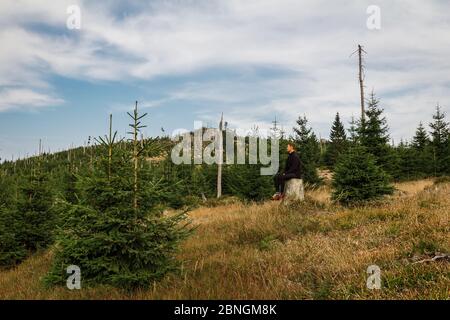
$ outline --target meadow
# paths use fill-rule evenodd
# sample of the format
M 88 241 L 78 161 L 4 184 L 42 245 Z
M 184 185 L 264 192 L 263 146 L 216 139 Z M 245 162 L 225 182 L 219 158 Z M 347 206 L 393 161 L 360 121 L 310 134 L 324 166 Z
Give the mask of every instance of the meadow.
M 448 257 L 431 261 L 433 257 L 450 253 L 450 183 L 428 179 L 395 184 L 396 192 L 380 201 L 352 207 L 345 207 L 330 201 L 330 187 L 325 185 L 307 192 L 305 202 L 286 207 L 277 202 L 245 203 L 233 198 L 225 198 L 218 202 L 207 203 L 189 212 L 189 217 L 196 228 L 192 236 L 183 242 L 177 257 L 182 263 L 180 271 L 168 275 L 149 289 L 130 292 L 106 286 L 84 287 L 80 290 L 70 290 L 64 287 L 45 288 L 40 279 L 48 272 L 52 259 L 52 249 L 38 252 L 13 269 L 0 271 L 0 299 L 450 299 L 450 266 Z M 369 290 L 366 285 L 367 269 L 372 264 L 381 268 L 381 290 Z

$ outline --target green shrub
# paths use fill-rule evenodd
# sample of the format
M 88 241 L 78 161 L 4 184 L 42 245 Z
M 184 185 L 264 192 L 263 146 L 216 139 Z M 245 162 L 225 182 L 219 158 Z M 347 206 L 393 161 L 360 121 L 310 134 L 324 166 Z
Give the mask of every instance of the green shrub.
M 53 198 L 51 189 L 49 188 L 47 174 L 42 172 L 40 161 L 37 165 L 20 180 L 20 186 L 17 191 L 17 196 L 13 197 L 9 189 L 15 189 L 13 185 L 13 179 L 9 179 L 4 176 L 1 177 L 0 188 L 0 265 L 4 267 L 10 267 L 19 263 L 23 260 L 31 253 L 39 249 L 46 248 L 52 243 L 55 226 L 55 222 L 54 215 L 52 210 Z
M 4 206 L 0 206 L 0 266 L 5 267 L 10 267 L 15 265 L 23 260 L 27 255 L 27 251 L 25 248 L 25 246 L 18 241 L 17 236 L 22 230 L 18 217 L 17 212 L 8 208 Z
M 375 199 L 379 198 L 387 194 L 392 194 L 394 189 L 389 182 L 389 177 L 376 163 L 373 155 L 369 154 L 364 147 L 358 146 L 353 146 L 347 153 L 341 156 L 335 167 L 332 184 L 334 190 L 332 195 L 333 199 L 345 204 L 347 204 Z

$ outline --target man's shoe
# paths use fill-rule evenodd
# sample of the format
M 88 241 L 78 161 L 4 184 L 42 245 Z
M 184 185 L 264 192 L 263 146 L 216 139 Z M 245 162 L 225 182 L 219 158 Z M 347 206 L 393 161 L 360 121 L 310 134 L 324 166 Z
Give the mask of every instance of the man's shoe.
M 279 199 L 281 195 L 281 193 L 280 192 L 276 192 L 272 197 L 272 200 L 279 200 Z
M 277 192 L 272 198 L 272 200 L 278 201 L 279 200 L 283 199 L 284 195 L 279 192 Z

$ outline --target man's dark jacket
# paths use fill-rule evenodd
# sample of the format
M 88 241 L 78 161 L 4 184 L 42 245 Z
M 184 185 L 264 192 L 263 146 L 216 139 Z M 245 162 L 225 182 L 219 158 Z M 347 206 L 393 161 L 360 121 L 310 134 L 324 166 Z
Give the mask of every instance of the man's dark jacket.
M 301 179 L 302 177 L 302 164 L 301 160 L 296 152 L 295 151 L 289 154 L 286 162 L 284 174 L 289 176 L 293 178 L 297 178 Z

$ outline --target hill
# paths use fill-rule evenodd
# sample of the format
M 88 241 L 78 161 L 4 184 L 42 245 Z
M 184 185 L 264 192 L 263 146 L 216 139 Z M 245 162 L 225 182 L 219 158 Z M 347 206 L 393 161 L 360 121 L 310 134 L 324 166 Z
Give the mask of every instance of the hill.
M 327 186 L 308 192 L 306 203 L 290 208 L 284 208 L 273 202 L 245 205 L 237 201 L 196 209 L 188 214 L 197 228 L 193 236 L 184 242 L 178 257 L 184 262 L 180 274 L 172 274 L 153 286 L 152 290 L 129 293 L 109 287 L 84 288 L 72 291 L 65 288 L 45 289 L 39 280 L 48 270 L 52 256 L 51 250 L 36 254 L 14 269 L 0 272 L 0 299 L 448 299 L 450 288 L 450 267 L 448 257 L 429 262 L 433 256 L 450 253 L 449 223 L 450 203 L 450 183 L 434 183 L 430 179 L 396 184 L 398 191 L 381 203 L 374 203 L 359 207 L 347 208 L 332 204 L 329 200 L 330 191 Z M 375 264 L 381 268 L 382 290 L 370 290 L 366 288 L 367 267 Z

